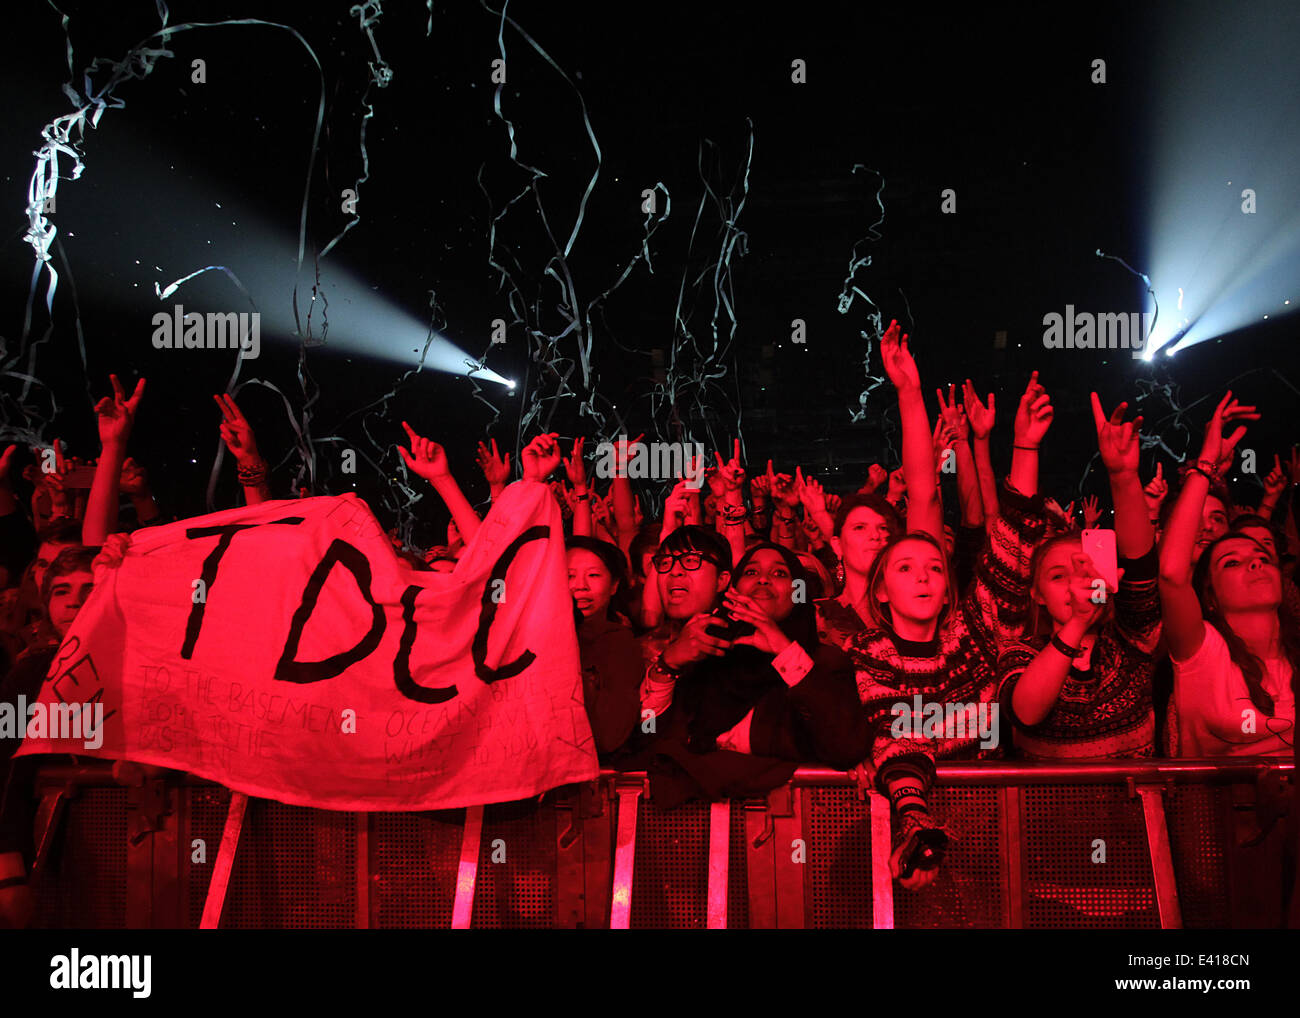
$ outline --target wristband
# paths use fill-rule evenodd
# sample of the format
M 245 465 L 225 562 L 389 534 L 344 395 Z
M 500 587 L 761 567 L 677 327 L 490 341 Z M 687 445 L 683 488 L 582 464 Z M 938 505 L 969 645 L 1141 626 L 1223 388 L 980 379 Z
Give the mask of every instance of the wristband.
M 1032 447 L 1020 445 L 1014 445 L 1013 448 L 1019 450 L 1039 452 L 1039 447 Z
M 583 502 L 590 500 L 590 493 L 585 493 L 574 496 L 575 501 Z
M 664 652 L 661 652 L 651 665 L 652 670 L 657 671 L 674 681 L 680 678 L 681 672 L 673 668 L 667 664 L 664 658 Z
M 1049 644 L 1059 652 L 1066 656 L 1072 661 L 1081 653 L 1082 647 L 1072 647 L 1064 642 L 1057 634 L 1053 634 Z

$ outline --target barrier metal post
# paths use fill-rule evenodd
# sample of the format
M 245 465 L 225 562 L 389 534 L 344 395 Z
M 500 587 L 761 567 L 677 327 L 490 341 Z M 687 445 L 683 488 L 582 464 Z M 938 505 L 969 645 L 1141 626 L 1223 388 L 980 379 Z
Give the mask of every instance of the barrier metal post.
M 1165 929 L 1181 929 L 1183 924 L 1172 858 L 1171 846 L 1165 817 L 1162 788 L 1148 785 L 1138 785 L 1136 790 L 1141 799 L 1161 927 Z
M 484 806 L 479 805 L 467 807 L 459 863 L 451 929 L 468 929 L 471 923 L 480 847 Z
M 890 866 L 890 858 L 892 851 L 891 804 L 879 792 L 869 791 L 871 834 L 871 861 L 873 892 L 873 926 L 877 929 L 894 929 L 894 909 L 893 878 Z
M 639 801 L 643 788 L 643 781 L 639 780 L 634 784 L 621 784 L 617 786 L 618 802 L 617 832 L 610 914 L 610 930 L 629 930 L 634 870 L 638 808 Z
M 709 853 L 707 895 L 707 929 L 727 929 L 727 905 L 729 864 L 730 800 L 711 803 L 710 814 Z
M 199 929 L 218 929 L 226 897 L 234 860 L 238 846 L 248 803 L 247 795 L 232 790 L 231 798 L 219 848 L 207 894 Z

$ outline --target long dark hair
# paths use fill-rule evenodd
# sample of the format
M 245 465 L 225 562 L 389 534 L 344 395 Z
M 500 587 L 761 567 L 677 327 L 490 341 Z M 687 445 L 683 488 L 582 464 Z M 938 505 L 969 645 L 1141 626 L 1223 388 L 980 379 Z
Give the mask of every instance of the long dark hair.
M 1205 621 L 1214 627 L 1224 639 L 1232 663 L 1240 669 L 1255 708 L 1272 717 L 1276 708 L 1273 698 L 1263 687 L 1263 680 L 1266 674 L 1266 665 L 1234 631 L 1222 613 L 1211 581 L 1210 568 L 1214 550 L 1226 540 L 1247 540 L 1263 551 L 1263 546 L 1247 535 L 1229 532 L 1207 546 L 1195 568 L 1193 581 Z M 1291 666 L 1293 683 L 1300 674 L 1300 621 L 1283 596 L 1278 608 L 1280 639 L 1283 655 Z

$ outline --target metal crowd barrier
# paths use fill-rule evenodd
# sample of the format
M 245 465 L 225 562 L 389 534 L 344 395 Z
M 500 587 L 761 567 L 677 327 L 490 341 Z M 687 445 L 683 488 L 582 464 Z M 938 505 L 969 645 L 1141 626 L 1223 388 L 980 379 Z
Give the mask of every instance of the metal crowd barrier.
M 62 928 L 975 928 L 1111 928 L 1272 927 L 1282 925 L 1284 812 L 1294 765 L 1283 757 L 1226 760 L 1164 760 L 1059 764 L 970 763 L 941 765 L 931 808 L 954 837 L 937 882 L 921 891 L 904 890 L 888 874 L 891 845 L 888 803 L 873 792 L 864 797 L 843 772 L 808 767 L 763 799 L 655 808 L 643 773 L 603 772 L 598 782 L 558 790 L 537 801 L 432 813 L 337 813 L 250 799 L 179 772 L 127 788 L 114 781 L 106 765 L 48 767 L 38 781 L 36 888 L 39 925 Z

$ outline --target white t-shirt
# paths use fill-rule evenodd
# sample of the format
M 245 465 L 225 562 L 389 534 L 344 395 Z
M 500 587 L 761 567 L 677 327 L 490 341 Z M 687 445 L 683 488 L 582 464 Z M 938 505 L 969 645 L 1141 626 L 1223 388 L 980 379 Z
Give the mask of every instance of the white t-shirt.
M 1275 711 L 1272 716 L 1263 714 L 1252 703 L 1241 669 L 1232 663 L 1226 643 L 1214 625 L 1205 622 L 1203 644 L 1190 659 L 1183 661 L 1174 658 L 1174 696 L 1178 720 L 1179 743 L 1178 754 L 1183 757 L 1207 757 L 1225 755 L 1292 755 L 1295 721 L 1295 706 L 1290 663 L 1284 659 L 1267 660 L 1263 687 L 1274 699 Z

